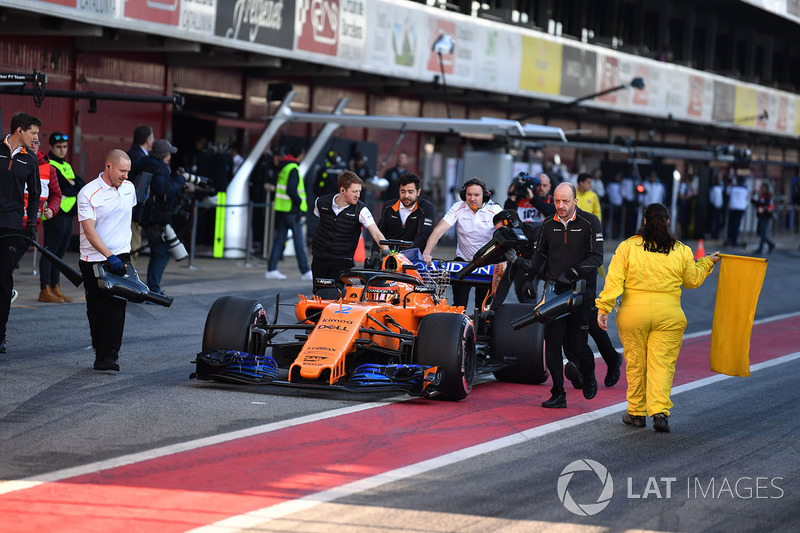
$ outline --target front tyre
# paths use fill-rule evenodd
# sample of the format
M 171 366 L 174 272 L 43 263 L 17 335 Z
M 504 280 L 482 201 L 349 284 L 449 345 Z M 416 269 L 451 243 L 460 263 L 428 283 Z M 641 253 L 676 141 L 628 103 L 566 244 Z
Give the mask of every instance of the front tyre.
M 475 379 L 476 357 L 475 333 L 472 321 L 466 315 L 450 313 L 436 313 L 424 317 L 420 322 L 415 347 L 416 360 L 418 364 L 439 367 L 443 374 L 443 379 L 437 389 L 441 392 L 436 398 L 455 401 L 465 398 L 471 390 Z
M 250 325 L 262 325 L 268 322 L 266 313 L 262 305 L 257 300 L 231 296 L 226 296 L 217 299 L 209 310 L 205 324 L 202 345 L 203 352 L 211 349 L 224 350 L 248 351 L 250 338 Z

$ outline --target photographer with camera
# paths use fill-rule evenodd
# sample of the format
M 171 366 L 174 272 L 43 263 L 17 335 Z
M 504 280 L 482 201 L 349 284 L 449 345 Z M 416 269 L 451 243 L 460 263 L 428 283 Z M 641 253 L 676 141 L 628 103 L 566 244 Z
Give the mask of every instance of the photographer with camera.
M 536 178 L 524 172 L 520 172 L 513 180 L 508 192 L 508 197 L 504 205 L 504 209 L 516 212 L 529 237 L 530 245 L 522 251 L 520 268 L 514 269 L 513 276 L 513 281 L 518 301 L 522 303 L 532 302 L 536 298 L 530 298 L 524 289 L 524 270 L 529 266 L 542 223 L 545 218 L 555 213 L 555 208 L 552 198 L 549 194 L 551 186 L 549 175 L 542 173 Z M 531 281 L 531 285 L 535 286 L 535 282 Z M 509 271 L 508 276 L 513 274 Z
M 151 174 L 148 193 L 141 211 L 140 225 L 145 229 L 150 251 L 147 273 L 147 284 L 151 292 L 163 294 L 160 285 L 163 274 L 169 261 L 171 248 L 177 248 L 176 261 L 185 257 L 185 253 L 172 228 L 173 216 L 179 214 L 188 175 L 184 173 L 172 174 L 169 165 L 172 155 L 178 150 L 166 140 L 160 139 L 154 142 L 149 155 L 141 159 L 136 166 L 137 174 L 146 173 Z

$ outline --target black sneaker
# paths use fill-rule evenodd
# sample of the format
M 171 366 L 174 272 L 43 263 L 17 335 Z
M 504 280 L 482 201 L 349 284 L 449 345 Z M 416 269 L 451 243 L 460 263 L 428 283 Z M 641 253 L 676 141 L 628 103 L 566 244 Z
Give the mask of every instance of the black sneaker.
M 542 408 L 567 408 L 566 395 L 564 394 L 553 394 L 550 399 L 542 403 Z
M 608 367 L 604 382 L 605 387 L 611 387 L 615 385 L 619 380 L 621 376 L 621 371 L 620 371 L 623 358 L 622 354 L 617 352 L 617 361 L 616 365 L 612 364 L 612 365 Z
M 592 399 L 596 396 L 598 388 L 598 384 L 593 374 L 589 379 L 584 379 L 584 384 L 582 392 L 585 399 Z
M 569 360 L 564 367 L 564 372 L 565 376 L 572 384 L 575 389 L 583 389 L 584 385 L 583 377 L 579 369 L 575 363 Z
M 4 340 L 0 341 L 0 354 L 6 354 L 7 352 L 6 343 L 6 339 L 2 339 Z
M 107 357 L 102 359 L 96 358 L 92 369 L 103 371 L 108 370 L 119 371 L 120 368 L 117 362 L 110 358 Z
M 646 427 L 646 417 L 641 415 L 632 415 L 627 412 L 623 414 L 622 420 L 624 424 L 629 425 L 633 425 L 634 427 L 641 428 Z
M 670 432 L 670 428 L 668 422 L 668 415 L 661 413 L 653 415 L 653 424 L 655 431 L 660 432 Z

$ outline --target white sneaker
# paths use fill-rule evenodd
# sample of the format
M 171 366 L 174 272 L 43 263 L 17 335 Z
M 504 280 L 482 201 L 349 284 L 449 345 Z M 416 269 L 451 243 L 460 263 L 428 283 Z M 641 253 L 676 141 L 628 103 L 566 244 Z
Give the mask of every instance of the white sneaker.
M 10 303 L 12 303 L 17 299 L 18 295 L 18 291 L 12 289 L 11 294 Z
M 309 271 L 301 275 L 301 280 L 306 281 L 313 281 L 313 276 L 312 271 Z
M 264 274 L 266 279 L 277 280 L 283 280 L 287 279 L 287 276 L 286 276 L 279 271 L 277 270 L 271 270 L 273 271 L 268 271 Z

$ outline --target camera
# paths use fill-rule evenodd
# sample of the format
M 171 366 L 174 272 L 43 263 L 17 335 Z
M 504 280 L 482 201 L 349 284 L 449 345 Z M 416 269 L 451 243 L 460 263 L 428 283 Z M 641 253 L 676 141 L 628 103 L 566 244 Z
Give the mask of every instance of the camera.
M 535 188 L 539 185 L 540 181 L 526 173 L 522 172 L 513 179 L 510 194 L 519 198 L 527 198 L 529 190 L 535 192 Z
M 162 236 L 163 240 L 168 246 L 172 255 L 176 261 L 180 261 L 188 257 L 188 254 L 183 244 L 179 239 L 174 230 L 170 224 L 166 224 L 163 229 Z
M 196 175 L 185 171 L 181 166 L 177 171 L 177 172 L 185 177 L 186 181 L 194 185 L 202 185 L 200 186 L 208 185 L 210 182 L 209 178 L 201 176 Z

